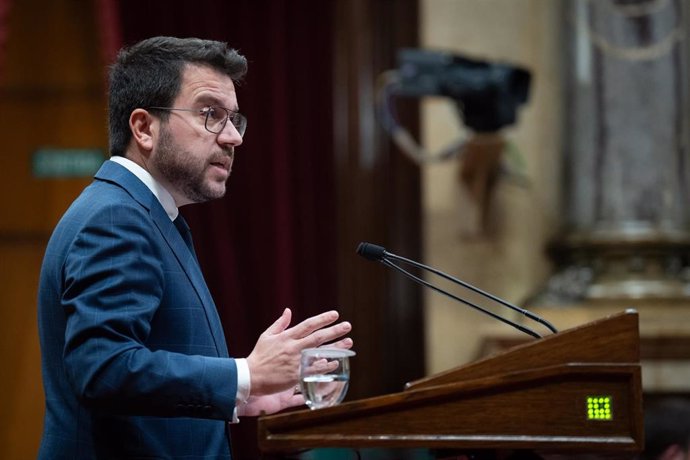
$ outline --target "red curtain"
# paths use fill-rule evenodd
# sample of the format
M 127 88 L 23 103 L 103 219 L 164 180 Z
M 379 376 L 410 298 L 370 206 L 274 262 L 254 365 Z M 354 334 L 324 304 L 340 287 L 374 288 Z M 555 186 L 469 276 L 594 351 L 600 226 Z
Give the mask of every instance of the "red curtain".
M 96 0 L 96 6 L 95 11 L 97 16 L 96 20 L 100 34 L 101 56 L 105 65 L 104 68 L 114 61 L 118 51 L 122 46 L 121 26 L 118 7 L 117 0 Z
M 154 35 L 191 36 L 225 41 L 249 58 L 249 73 L 238 89 L 239 106 L 249 119 L 244 144 L 237 151 L 226 197 L 218 201 L 182 208 L 192 229 L 201 265 L 223 320 L 231 354 L 239 358 L 249 354 L 259 334 L 276 319 L 284 307 L 293 307 L 295 322 L 332 307 L 336 297 L 335 234 L 335 196 L 332 124 L 332 42 L 333 2 L 317 0 L 266 0 L 190 2 L 186 0 L 98 0 L 103 34 L 104 56 L 114 56 L 114 49 Z M 252 420 L 245 420 L 234 428 L 233 444 L 236 458 L 259 458 Z
M 8 36 L 9 36 L 9 17 L 12 1 L 13 0 L 0 0 L 0 80 L 4 74 L 5 52 L 5 48 Z

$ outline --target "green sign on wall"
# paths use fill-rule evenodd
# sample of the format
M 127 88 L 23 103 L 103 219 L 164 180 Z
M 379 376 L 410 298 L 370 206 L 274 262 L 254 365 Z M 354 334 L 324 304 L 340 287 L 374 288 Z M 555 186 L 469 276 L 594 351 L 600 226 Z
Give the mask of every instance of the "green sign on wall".
M 32 172 L 34 177 L 41 178 L 67 178 L 92 177 L 106 158 L 102 149 L 50 148 L 40 148 L 32 154 Z

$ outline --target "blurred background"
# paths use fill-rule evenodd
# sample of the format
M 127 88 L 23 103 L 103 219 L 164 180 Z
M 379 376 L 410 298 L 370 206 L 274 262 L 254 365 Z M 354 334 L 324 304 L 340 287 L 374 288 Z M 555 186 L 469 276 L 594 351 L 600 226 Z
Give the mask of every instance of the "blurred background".
M 688 0 L 205 0 L 0 0 L 0 136 L 4 145 L 0 163 L 0 356 L 4 370 L 0 385 L 0 459 L 35 458 L 42 429 L 43 401 L 36 319 L 36 289 L 43 251 L 55 223 L 107 156 L 107 68 L 120 47 L 154 35 L 194 36 L 225 41 L 249 58 L 249 73 L 238 89 L 239 109 L 249 117 L 248 131 L 237 156 L 225 199 L 182 209 L 192 228 L 200 261 L 224 323 L 231 355 L 247 356 L 258 336 L 287 307 L 293 307 L 297 321 L 334 306 L 353 324 L 355 345 L 349 400 L 400 391 L 406 382 L 470 362 L 531 338 L 491 318 L 416 285 L 384 267 L 359 258 L 354 251 L 361 240 L 376 243 L 397 254 L 427 263 L 543 316 L 563 330 L 633 307 L 639 311 L 645 400 L 690 395 L 690 229 L 688 177 Z M 469 101 L 443 89 L 381 96 L 386 78 L 406 75 L 398 55 L 401 49 L 428 50 L 453 84 L 468 71 L 449 55 L 479 60 L 488 66 L 481 78 L 491 81 L 496 64 L 522 69 L 530 75 L 527 98 L 516 106 L 514 119 L 482 130 L 469 123 Z M 234 428 L 237 458 L 256 458 L 254 423 L 248 418 Z M 414 148 L 394 142 L 387 115 L 413 139 Z M 520 323 L 524 320 L 499 306 L 486 307 Z M 443 286 L 469 299 L 484 302 L 447 284 Z

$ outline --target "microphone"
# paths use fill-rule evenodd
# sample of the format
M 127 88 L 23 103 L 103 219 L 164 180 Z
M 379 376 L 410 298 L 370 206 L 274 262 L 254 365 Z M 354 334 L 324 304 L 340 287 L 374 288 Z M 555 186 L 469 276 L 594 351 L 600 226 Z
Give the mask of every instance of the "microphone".
M 371 261 L 380 261 L 386 256 L 387 252 L 383 247 L 370 243 L 365 242 L 361 242 L 358 246 L 357 250 L 357 254 Z
M 361 241 L 356 250 L 357 254 L 371 261 L 378 261 L 385 265 L 398 271 L 414 281 L 433 290 L 482 312 L 493 318 L 505 323 L 535 338 L 543 337 L 533 330 L 494 313 L 467 300 L 450 293 L 418 277 L 392 262 L 391 259 L 399 261 L 430 272 L 502 305 L 520 313 L 530 319 L 543 325 L 553 333 L 558 333 L 557 329 L 549 322 L 528 310 L 518 307 L 502 299 L 443 272 L 423 264 L 386 251 L 382 246 Z

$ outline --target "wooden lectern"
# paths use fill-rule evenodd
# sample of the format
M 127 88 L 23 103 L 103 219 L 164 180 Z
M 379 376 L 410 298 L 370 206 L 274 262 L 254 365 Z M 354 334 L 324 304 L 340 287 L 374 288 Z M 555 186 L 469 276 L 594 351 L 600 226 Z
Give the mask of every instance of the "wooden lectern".
M 506 452 L 527 450 L 546 457 L 551 455 L 573 457 L 582 454 L 630 459 L 643 448 L 642 399 L 638 315 L 633 309 L 622 313 L 515 347 L 488 358 L 410 383 L 403 392 L 344 403 L 334 407 L 311 411 L 307 410 L 259 418 L 259 447 L 264 452 L 287 452 L 321 447 L 450 449 L 459 452 L 495 451 Z

